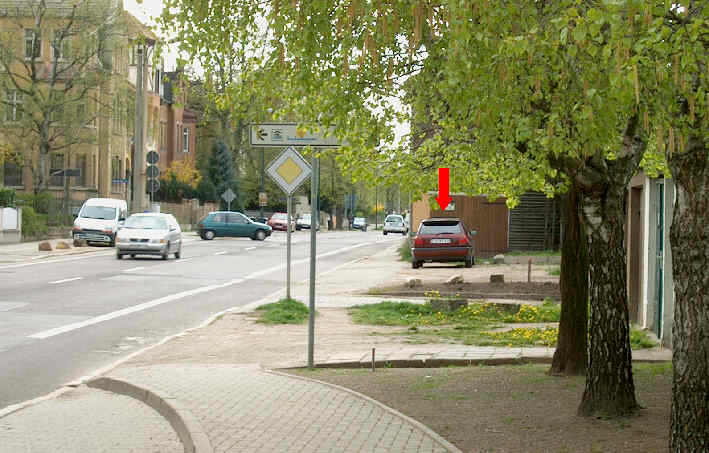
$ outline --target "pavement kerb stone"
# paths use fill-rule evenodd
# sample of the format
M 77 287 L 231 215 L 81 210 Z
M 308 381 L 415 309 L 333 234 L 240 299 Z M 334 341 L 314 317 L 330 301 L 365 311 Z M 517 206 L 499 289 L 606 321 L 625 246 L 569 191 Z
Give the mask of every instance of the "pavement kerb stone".
M 213 453 L 213 449 L 206 434 L 195 416 L 174 397 L 159 394 L 126 381 L 110 377 L 100 377 L 87 382 L 87 386 L 131 397 L 151 407 L 167 420 L 176 432 L 184 447 L 185 453 Z
M 412 418 L 407 416 L 384 404 L 378 401 L 360 393 L 344 387 L 334 384 L 302 376 L 298 376 L 267 369 L 262 371 L 269 373 L 290 378 L 299 379 L 320 384 L 326 386 L 330 387 L 349 394 L 364 400 L 380 408 L 396 417 L 400 418 L 415 426 L 418 429 L 424 432 L 443 448 L 452 453 L 462 453 L 462 451 L 446 440 L 437 433 L 425 425 Z

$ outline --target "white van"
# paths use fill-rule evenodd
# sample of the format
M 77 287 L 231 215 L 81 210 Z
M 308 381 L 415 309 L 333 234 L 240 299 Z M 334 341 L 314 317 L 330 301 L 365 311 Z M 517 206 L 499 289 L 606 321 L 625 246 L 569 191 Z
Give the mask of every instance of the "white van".
M 126 218 L 128 213 L 126 200 L 106 198 L 92 198 L 85 201 L 78 214 L 74 222 L 72 233 L 75 246 L 79 240 L 84 240 L 88 243 L 96 242 L 108 244 L 113 247 L 115 243 L 115 238 L 118 228 Z

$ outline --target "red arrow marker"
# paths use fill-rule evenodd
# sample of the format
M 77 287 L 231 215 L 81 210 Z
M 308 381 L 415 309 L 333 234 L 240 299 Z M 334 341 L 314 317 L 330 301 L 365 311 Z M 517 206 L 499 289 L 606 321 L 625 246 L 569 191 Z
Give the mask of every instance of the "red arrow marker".
M 449 195 L 449 168 L 439 168 L 439 195 L 436 199 L 442 211 L 447 207 L 451 200 L 451 198 Z

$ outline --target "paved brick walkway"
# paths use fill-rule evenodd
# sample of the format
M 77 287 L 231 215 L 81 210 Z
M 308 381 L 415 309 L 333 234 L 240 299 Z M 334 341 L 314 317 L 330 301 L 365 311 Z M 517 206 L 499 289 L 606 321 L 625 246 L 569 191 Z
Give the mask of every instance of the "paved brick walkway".
M 192 413 L 208 437 L 215 452 L 435 452 L 458 451 L 446 447 L 446 442 L 441 440 L 429 430 L 370 400 L 331 386 L 304 379 L 266 372 L 255 366 L 182 364 L 127 368 L 121 368 L 109 373 L 110 377 L 127 381 L 166 397 L 175 399 Z
M 12 413 L 0 420 L 0 453 L 13 453 L 87 452 L 94 453 L 108 452 L 163 453 L 176 453 L 184 451 L 182 444 L 168 422 L 150 407 L 132 398 L 85 387 L 79 387 L 54 398 Z

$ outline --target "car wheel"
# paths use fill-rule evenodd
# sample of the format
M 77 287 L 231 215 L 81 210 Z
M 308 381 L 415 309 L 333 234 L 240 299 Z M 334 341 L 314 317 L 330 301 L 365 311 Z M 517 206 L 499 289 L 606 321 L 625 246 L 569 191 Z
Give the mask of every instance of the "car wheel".
M 109 247 L 114 247 L 115 245 L 115 238 L 112 238 L 109 243 Z
M 175 259 L 180 259 L 181 255 L 181 245 L 180 248 L 174 253 Z
M 473 258 L 471 257 L 467 258 L 466 257 L 465 263 L 465 267 L 468 268 L 472 268 L 473 266 Z
M 387 235 L 387 231 L 383 231 L 383 235 L 387 236 L 385 235 Z
M 116 254 L 116 258 L 119 260 L 121 260 L 123 256 L 120 252 L 117 252 Z
M 162 260 L 167 260 L 168 258 L 170 246 L 170 245 L 169 241 L 166 245 L 166 246 L 165 250 L 161 256 Z
M 422 263 L 420 261 L 414 260 L 412 262 L 412 267 L 413 269 L 417 269 L 421 267 Z
M 214 239 L 215 235 L 215 232 L 211 230 L 208 230 L 204 232 L 204 236 L 203 236 L 205 240 L 210 240 Z
M 137 256 L 134 254 L 129 255 L 132 257 L 130 258 L 134 258 L 133 259 Z
M 73 246 L 75 247 L 79 247 L 80 245 L 80 241 L 76 239 L 73 239 Z
M 264 241 L 266 236 L 264 231 L 262 230 L 257 230 L 255 234 L 255 239 L 259 241 Z

